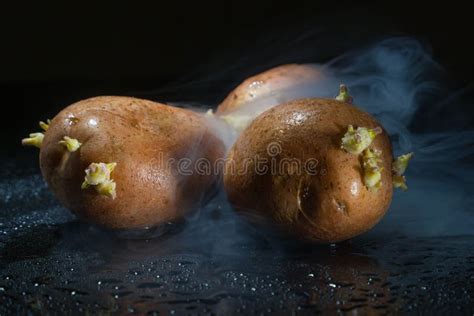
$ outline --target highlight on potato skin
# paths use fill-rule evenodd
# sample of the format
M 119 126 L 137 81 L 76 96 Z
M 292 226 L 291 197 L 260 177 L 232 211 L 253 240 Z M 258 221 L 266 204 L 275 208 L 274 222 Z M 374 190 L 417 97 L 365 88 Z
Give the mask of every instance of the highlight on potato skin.
M 336 242 L 352 238 L 372 228 L 384 215 L 390 204 L 393 192 L 392 179 L 392 149 L 388 135 L 370 115 L 347 103 L 335 100 L 311 98 L 292 101 L 272 108 L 259 115 L 240 135 L 228 154 L 228 161 L 224 175 L 224 184 L 229 200 L 237 212 L 252 221 L 259 219 L 259 224 L 276 226 L 290 234 L 309 241 L 324 243 Z M 370 167 L 377 164 L 379 174 L 370 175 L 368 186 L 364 179 L 363 155 L 351 154 L 340 148 L 341 140 L 348 125 L 363 127 L 371 130 L 380 129 L 369 145 L 370 150 L 366 154 L 366 166 Z M 318 162 L 318 170 L 316 174 L 302 173 L 297 175 L 288 172 L 278 173 L 269 172 L 260 173 L 251 168 L 246 172 L 239 172 L 246 168 L 246 158 L 256 156 L 266 158 L 269 163 L 274 160 L 278 166 L 283 159 L 296 159 L 301 162 L 315 158 Z M 269 155 L 266 148 L 273 142 L 279 142 L 282 151 L 276 156 Z
M 167 161 L 178 161 L 182 158 L 189 158 L 192 163 L 201 158 L 214 162 L 225 155 L 225 147 L 202 115 L 191 111 L 146 100 L 127 97 L 104 96 L 82 100 L 67 107 L 54 117 L 45 133 L 40 152 L 40 166 L 43 177 L 58 200 L 81 219 L 87 222 L 110 229 L 137 229 L 156 226 L 172 221 L 180 221 L 211 194 L 219 180 L 219 174 L 199 175 L 180 175 L 175 164 L 166 165 Z M 71 152 L 66 148 L 68 144 L 59 144 L 66 136 L 81 143 L 80 148 Z M 108 172 L 98 174 L 104 165 Z

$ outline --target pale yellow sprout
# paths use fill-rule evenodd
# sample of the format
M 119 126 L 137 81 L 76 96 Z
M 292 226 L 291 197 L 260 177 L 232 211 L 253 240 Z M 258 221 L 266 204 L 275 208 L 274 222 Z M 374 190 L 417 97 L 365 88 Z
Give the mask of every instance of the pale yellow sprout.
M 47 131 L 51 122 L 51 121 L 49 118 L 46 123 L 42 121 L 39 122 L 39 125 L 42 130 L 43 128 L 43 131 Z
M 116 197 L 115 188 L 116 186 L 114 181 L 110 179 L 111 174 L 116 166 L 116 163 L 91 163 L 85 171 L 86 175 L 83 182 L 81 186 L 82 189 L 86 189 L 90 186 L 95 186 L 96 191 L 101 194 L 114 198 Z
M 229 115 L 224 115 L 220 118 L 235 129 L 240 131 L 244 129 L 252 120 L 252 116 L 248 115 L 238 114 L 227 114 Z
M 103 183 L 101 183 L 94 187 L 99 194 L 104 195 L 113 199 L 115 199 L 116 195 L 116 183 L 112 180 L 107 180 Z
M 29 146 L 34 146 L 40 149 L 44 138 L 44 134 L 39 132 L 37 133 L 30 133 L 28 138 L 26 138 L 22 139 L 22 145 Z
M 399 175 L 393 175 L 392 181 L 395 188 L 400 188 L 405 191 L 409 188 L 407 186 L 406 184 L 406 180 L 405 176 Z
M 38 132 L 36 133 L 30 133 L 28 138 L 26 138 L 22 139 L 22 145 L 29 146 L 34 146 L 40 149 L 44 138 L 44 134 L 42 132 Z M 38 122 L 41 129 L 43 129 L 43 131 L 47 131 L 48 128 L 51 121 L 48 118 L 47 123 L 46 123 L 42 121 Z
M 382 153 L 380 150 L 375 149 L 371 150 L 372 149 L 366 149 L 363 154 L 363 162 L 368 165 L 372 167 L 374 167 L 378 166 L 378 164 L 382 162 L 382 159 L 380 158 Z
M 117 163 L 105 163 L 99 162 L 101 163 L 91 163 L 85 171 L 86 175 L 84 181 L 83 186 L 87 187 L 90 185 L 96 185 L 110 179 L 110 174 L 114 169 Z
M 400 156 L 398 157 L 394 160 L 392 165 L 393 177 L 392 181 L 395 188 L 400 188 L 404 190 L 404 191 L 408 189 L 407 185 L 406 184 L 406 179 L 403 175 L 408 167 L 408 163 L 413 156 L 412 152 Z
M 64 145 L 67 149 L 70 152 L 74 152 L 79 149 L 82 144 L 77 139 L 71 138 L 67 136 L 65 136 L 64 135 L 63 140 L 59 141 L 59 144 Z
M 381 187 L 382 183 L 382 174 L 383 168 L 379 167 L 379 165 L 382 161 L 380 157 L 381 155 L 381 151 L 377 150 L 366 149 L 364 152 L 363 157 L 364 176 L 363 179 L 365 186 L 371 191 L 375 192 Z
M 408 166 L 408 163 L 413 156 L 413 152 L 411 152 L 406 154 L 402 155 L 395 159 L 392 165 L 392 169 L 395 175 L 399 175 L 400 176 L 404 174 Z
M 363 127 L 359 127 L 356 129 L 350 124 L 347 131 L 343 137 L 341 141 L 341 148 L 348 152 L 352 154 L 358 155 L 367 148 L 368 148 L 377 135 L 381 133 L 382 129 L 379 127 L 372 129 Z
M 352 96 L 349 95 L 347 87 L 343 84 L 341 84 L 339 88 L 339 93 L 335 98 L 336 100 L 344 102 L 351 104 L 353 103 L 353 99 Z
M 206 111 L 205 116 L 208 117 L 214 117 L 214 114 L 212 109 L 208 109 L 210 110 Z

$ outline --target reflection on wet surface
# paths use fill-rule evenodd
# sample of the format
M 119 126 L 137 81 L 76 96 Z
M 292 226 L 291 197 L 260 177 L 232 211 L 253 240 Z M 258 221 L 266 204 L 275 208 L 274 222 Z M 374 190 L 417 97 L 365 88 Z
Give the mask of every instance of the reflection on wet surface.
M 31 312 L 35 313 L 108 312 L 158 314 L 269 314 L 273 313 L 310 315 L 328 312 L 372 314 L 400 312 L 446 313 L 453 312 L 471 314 L 474 291 L 474 245 L 472 203 L 472 186 L 455 180 L 457 187 L 443 180 L 443 191 L 436 191 L 440 184 L 420 175 L 411 175 L 410 192 L 396 195 L 388 216 L 374 230 L 356 239 L 335 245 L 310 246 L 270 235 L 243 222 L 234 215 L 221 196 L 216 197 L 211 203 L 183 224 L 172 225 L 144 233 L 113 234 L 81 223 L 57 204 L 43 183 L 35 168 L 8 169 L 10 161 L 4 161 L 0 191 L 0 314 Z

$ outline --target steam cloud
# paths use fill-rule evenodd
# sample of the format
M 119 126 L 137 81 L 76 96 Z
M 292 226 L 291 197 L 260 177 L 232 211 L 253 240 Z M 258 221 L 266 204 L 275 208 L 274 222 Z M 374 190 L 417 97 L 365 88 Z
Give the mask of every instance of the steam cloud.
M 389 214 L 378 227 L 376 231 L 395 230 L 400 233 L 420 235 L 428 234 L 433 235 L 446 234 L 453 235 L 473 233 L 474 217 L 472 213 L 473 199 L 473 170 L 471 164 L 474 151 L 474 131 L 463 125 L 463 106 L 466 107 L 463 94 L 456 94 L 449 90 L 448 83 L 444 80 L 443 68 L 433 60 L 428 49 L 415 39 L 403 37 L 397 37 L 383 40 L 365 49 L 349 52 L 326 63 L 313 65 L 324 73 L 323 78 L 297 85 L 289 90 L 277 91 L 273 94 L 254 101 L 236 112 L 243 114 L 260 113 L 273 106 L 286 101 L 306 97 L 335 97 L 339 83 L 344 83 L 348 86 L 357 106 L 372 114 L 380 121 L 391 137 L 396 155 L 412 151 L 416 153 L 407 173 L 409 192 L 396 192 Z
M 474 152 L 474 131 L 461 124 L 463 115 L 463 94 L 454 98 L 443 80 L 443 69 L 432 58 L 428 50 L 417 41 L 410 38 L 391 38 L 383 41 L 365 50 L 352 52 L 337 58 L 325 65 L 338 81 L 346 83 L 354 97 L 356 105 L 374 115 L 391 135 L 395 154 L 414 151 L 415 155 L 407 174 L 409 192 L 396 192 L 390 211 L 376 231 L 393 230 L 402 233 L 418 235 L 449 235 L 472 234 L 474 221 L 473 206 L 473 177 L 472 160 Z M 424 128 L 416 131 L 419 124 Z
M 235 113 L 254 115 L 283 102 L 304 97 L 335 97 L 340 83 L 345 83 L 354 99 L 354 104 L 375 116 L 391 136 L 395 156 L 412 150 L 415 154 L 406 174 L 409 190 L 405 192 L 396 191 L 388 214 L 367 236 L 382 235 L 441 236 L 472 234 L 474 225 L 474 174 L 472 165 L 474 150 L 474 132 L 469 125 L 472 121 L 465 111 L 470 105 L 468 92 L 452 90 L 441 66 L 432 57 L 428 48 L 413 38 L 397 37 L 383 40 L 363 49 L 351 51 L 325 63 L 318 63 L 317 57 L 312 59 L 313 65 L 324 73 L 323 80 L 316 80 L 297 85 L 288 90 L 277 91 L 269 96 L 253 101 Z M 215 247 L 222 252 L 228 251 L 230 245 L 238 241 L 234 232 L 239 231 L 239 224 L 235 224 L 236 218 L 221 195 L 204 210 L 190 219 L 190 227 L 180 235 L 196 239 L 197 231 L 208 231 L 207 236 L 202 239 L 209 251 Z M 191 86 L 201 88 L 208 87 L 228 76 L 232 76 L 232 71 L 239 72 L 235 67 L 228 67 L 219 73 L 173 86 L 171 90 L 185 90 Z M 221 229 L 218 234 L 208 226 L 206 212 L 217 207 L 223 210 Z M 293 53 L 299 49 L 288 48 L 291 52 L 290 59 L 274 58 L 282 64 L 308 60 L 307 52 L 314 52 L 312 48 L 302 51 L 303 56 L 299 58 Z M 236 137 L 222 124 L 216 124 L 228 145 Z M 250 75 L 258 73 L 263 69 L 256 69 L 253 73 L 244 69 L 240 71 Z M 161 94 L 171 87 L 167 87 L 163 90 L 153 92 Z M 218 246 L 213 238 L 219 240 Z M 212 89 L 207 92 L 212 94 Z

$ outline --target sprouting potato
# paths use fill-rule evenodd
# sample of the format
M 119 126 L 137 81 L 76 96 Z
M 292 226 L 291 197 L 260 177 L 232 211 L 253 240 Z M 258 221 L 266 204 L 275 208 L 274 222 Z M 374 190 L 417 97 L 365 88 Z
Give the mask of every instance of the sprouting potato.
M 191 167 L 197 159 L 206 159 L 212 165 L 215 160 L 224 156 L 224 146 L 211 130 L 205 118 L 191 111 L 136 98 L 107 96 L 91 98 L 72 104 L 60 112 L 49 124 L 41 123 L 44 133 L 33 133 L 30 138 L 23 140 L 23 144 L 40 147 L 40 165 L 43 176 L 51 190 L 61 203 L 83 220 L 106 228 L 119 229 L 152 227 L 171 221 L 179 220 L 211 194 L 219 178 L 218 172 L 198 173 Z M 188 159 L 188 168 L 183 172 L 177 169 L 180 159 Z
M 271 69 L 248 78 L 236 87 L 220 104 L 215 113 L 222 114 L 234 111 L 240 107 L 245 105 L 253 100 L 270 96 L 278 96 L 278 92 L 309 82 L 318 81 L 324 77 L 323 73 L 317 66 L 308 64 L 286 64 Z
M 259 115 L 241 134 L 229 152 L 224 175 L 224 184 L 229 200 L 237 211 L 252 220 L 277 226 L 289 233 L 311 241 L 327 243 L 349 239 L 370 229 L 383 217 L 392 200 L 392 147 L 388 136 L 379 123 L 367 113 L 348 103 L 346 99 L 340 100 L 310 98 L 292 101 L 272 108 Z
M 288 64 L 273 68 L 264 72 L 260 73 L 245 80 L 240 84 L 221 102 L 216 111 L 216 114 L 231 127 L 238 132 L 244 129 L 253 119 L 266 110 L 276 105 L 296 99 L 313 96 L 320 89 L 324 89 L 328 81 L 327 76 L 323 71 L 320 66 L 313 64 Z

